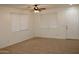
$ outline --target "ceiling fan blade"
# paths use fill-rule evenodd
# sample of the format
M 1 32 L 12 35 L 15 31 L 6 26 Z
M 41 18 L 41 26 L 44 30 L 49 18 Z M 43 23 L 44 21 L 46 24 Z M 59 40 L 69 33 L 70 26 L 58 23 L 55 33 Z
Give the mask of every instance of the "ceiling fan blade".
M 40 8 L 40 10 L 46 10 L 46 8 Z
M 33 7 L 26 7 L 28 8 L 24 8 L 21 10 L 33 10 Z

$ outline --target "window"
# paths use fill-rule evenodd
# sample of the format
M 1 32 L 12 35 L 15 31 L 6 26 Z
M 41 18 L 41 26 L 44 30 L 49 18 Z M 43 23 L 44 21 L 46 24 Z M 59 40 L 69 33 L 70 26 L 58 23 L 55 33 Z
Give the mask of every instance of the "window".
M 29 15 L 16 13 L 11 13 L 10 16 L 11 14 L 12 26 L 12 30 L 13 32 L 18 31 L 25 30 L 29 29 Z

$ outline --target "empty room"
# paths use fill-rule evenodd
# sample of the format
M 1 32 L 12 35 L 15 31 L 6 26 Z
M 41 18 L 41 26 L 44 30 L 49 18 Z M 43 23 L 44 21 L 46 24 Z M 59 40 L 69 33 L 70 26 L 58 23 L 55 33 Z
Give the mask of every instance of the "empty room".
M 22 54 L 29 54 L 27 53 L 34 54 L 60 54 L 64 53 L 62 54 L 68 54 L 66 53 L 70 54 L 79 53 L 79 5 L 77 4 L 0 4 L 0 53 L 3 54 L 7 53 L 7 54 L 11 53 L 12 54 L 16 53 L 20 54 L 24 53 Z

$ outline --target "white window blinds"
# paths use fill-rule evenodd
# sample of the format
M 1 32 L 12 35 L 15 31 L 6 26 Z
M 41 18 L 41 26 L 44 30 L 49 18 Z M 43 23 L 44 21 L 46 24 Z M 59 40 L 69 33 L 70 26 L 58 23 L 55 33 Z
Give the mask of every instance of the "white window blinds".
M 29 29 L 29 15 L 16 13 L 11 13 L 10 16 L 11 14 L 12 26 L 12 30 L 13 32 L 18 31 L 25 30 Z

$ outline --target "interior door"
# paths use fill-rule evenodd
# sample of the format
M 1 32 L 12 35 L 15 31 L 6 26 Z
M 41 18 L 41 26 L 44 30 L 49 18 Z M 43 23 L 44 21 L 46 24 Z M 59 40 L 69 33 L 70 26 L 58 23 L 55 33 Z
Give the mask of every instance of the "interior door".
M 76 8 L 72 8 L 68 10 L 65 15 L 66 21 L 66 28 L 67 26 L 66 31 L 66 39 L 79 39 L 79 22 L 78 18 L 79 20 L 78 12 Z

